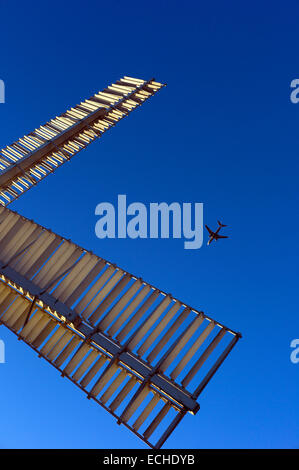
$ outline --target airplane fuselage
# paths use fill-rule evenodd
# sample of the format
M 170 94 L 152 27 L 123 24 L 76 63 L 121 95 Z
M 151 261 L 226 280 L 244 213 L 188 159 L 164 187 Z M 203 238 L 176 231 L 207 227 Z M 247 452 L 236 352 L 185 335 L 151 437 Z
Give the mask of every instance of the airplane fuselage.
M 207 245 L 210 245 L 213 240 L 219 241 L 217 240 L 220 238 L 228 238 L 226 237 L 227 236 L 223 237 L 220 235 L 218 235 L 218 234 L 222 227 L 225 227 L 225 225 L 221 224 L 218 221 L 219 225 L 219 226 L 215 232 L 214 232 L 209 229 L 210 235 L 210 237 L 208 241 Z M 206 227 L 208 228 L 207 225 Z

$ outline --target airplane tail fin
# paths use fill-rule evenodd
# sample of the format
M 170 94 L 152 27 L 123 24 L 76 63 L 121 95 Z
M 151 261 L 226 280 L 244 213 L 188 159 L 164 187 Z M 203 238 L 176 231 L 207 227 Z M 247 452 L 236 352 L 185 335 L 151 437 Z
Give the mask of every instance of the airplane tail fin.
M 228 226 L 223 224 L 219 221 L 217 221 L 220 227 L 226 227 Z

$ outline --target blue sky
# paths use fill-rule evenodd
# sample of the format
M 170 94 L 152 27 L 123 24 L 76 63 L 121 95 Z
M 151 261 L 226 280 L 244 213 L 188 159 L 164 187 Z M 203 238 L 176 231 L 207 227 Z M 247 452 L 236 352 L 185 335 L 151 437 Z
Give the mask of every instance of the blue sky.
M 299 414 L 298 390 L 299 365 L 290 362 L 290 341 L 299 337 L 298 302 L 298 186 L 299 106 L 290 102 L 290 81 L 298 77 L 298 2 L 252 2 L 248 6 L 236 1 L 190 2 L 165 1 L 153 4 L 143 3 L 79 1 L 10 2 L 1 0 L 1 56 L 0 77 L 6 83 L 6 103 L 0 105 L 0 149 L 124 75 L 164 81 L 169 85 L 94 144 L 22 197 L 10 207 L 151 282 L 243 334 L 243 338 L 215 376 L 200 398 L 201 409 L 196 417 L 187 416 L 167 442 L 165 448 L 298 448 L 299 438 L 298 422 Z M 143 444 L 99 406 L 86 399 L 81 392 L 7 330 L 1 326 L 0 336 L 6 343 L 6 365 L 0 365 L 0 448 L 144 448 Z M 229 239 L 207 247 L 206 242 L 200 250 L 183 250 L 183 240 L 98 240 L 95 235 L 95 206 L 102 201 L 115 202 L 118 194 L 127 194 L 128 202 L 204 202 L 204 222 L 214 227 L 218 218 L 228 224 Z

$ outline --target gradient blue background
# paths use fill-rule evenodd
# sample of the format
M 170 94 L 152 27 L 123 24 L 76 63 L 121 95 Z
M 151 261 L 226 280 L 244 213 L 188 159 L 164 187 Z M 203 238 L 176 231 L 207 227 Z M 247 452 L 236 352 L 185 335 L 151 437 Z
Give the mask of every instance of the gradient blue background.
M 201 410 L 196 417 L 187 416 L 167 442 L 167 448 L 281 448 L 299 447 L 299 366 L 290 362 L 290 341 L 299 337 L 298 302 L 298 188 L 299 106 L 290 102 L 290 81 L 299 77 L 298 48 L 298 2 L 251 2 L 249 7 L 239 1 L 189 2 L 116 2 L 76 1 L 10 2 L 1 0 L 0 4 L 1 26 L 0 78 L 6 82 L 6 104 L 0 106 L 0 149 L 125 74 L 147 79 L 153 77 L 168 84 L 166 88 L 82 153 L 10 206 L 14 209 L 151 282 L 244 334 L 243 338 L 200 397 Z M 0 447 L 42 448 L 144 448 L 144 444 L 96 404 L 87 400 L 81 392 L 2 326 L 0 336 L 6 343 L 6 364 L 0 366 Z M 115 202 L 118 194 L 127 194 L 128 202 L 204 202 L 204 222 L 214 227 L 218 217 L 228 224 L 229 239 L 210 246 L 196 251 L 183 249 L 183 240 L 98 240 L 94 233 L 96 204 L 104 201 Z

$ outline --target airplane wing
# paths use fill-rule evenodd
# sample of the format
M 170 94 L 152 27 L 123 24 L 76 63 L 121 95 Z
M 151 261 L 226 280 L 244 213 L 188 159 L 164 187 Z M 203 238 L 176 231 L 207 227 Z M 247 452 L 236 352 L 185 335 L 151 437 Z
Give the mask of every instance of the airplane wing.
M 205 226 L 211 236 L 213 233 L 214 233 L 206 224 Z

